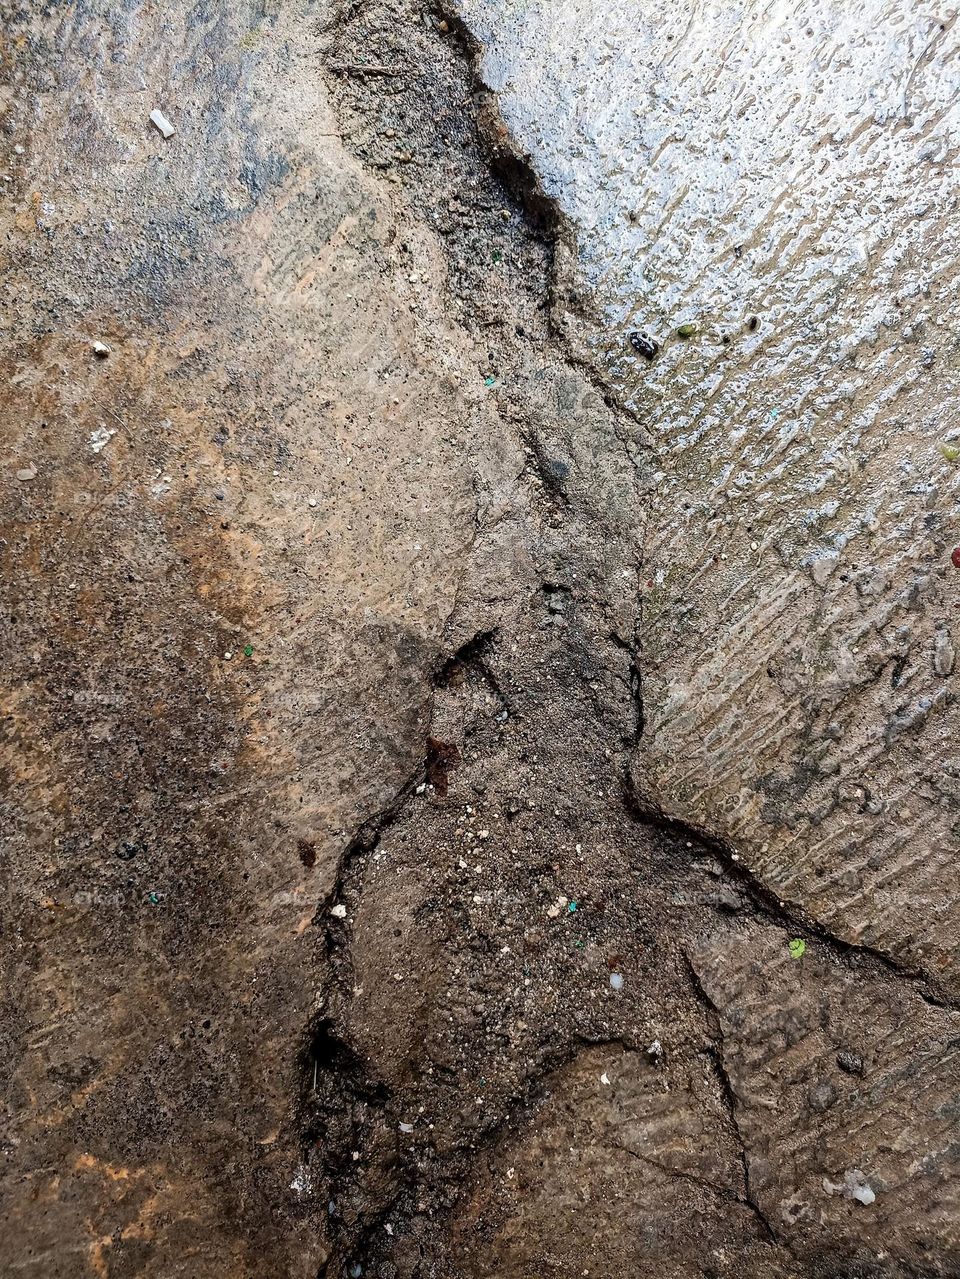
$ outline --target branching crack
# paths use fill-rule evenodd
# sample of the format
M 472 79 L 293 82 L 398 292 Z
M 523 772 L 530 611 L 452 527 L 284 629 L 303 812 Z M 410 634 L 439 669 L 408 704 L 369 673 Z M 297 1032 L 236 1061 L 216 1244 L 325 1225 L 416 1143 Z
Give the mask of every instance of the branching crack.
M 752 1212 L 755 1212 L 755 1206 L 749 1203 L 731 1187 L 720 1185 L 694 1173 L 675 1168 L 623 1144 L 617 1144 L 615 1148 L 620 1150 L 654 1170 L 658 1171 L 669 1178 L 683 1181 L 725 1200 L 729 1200 L 740 1204 Z
M 434 675 L 433 683 L 435 688 L 447 687 L 458 670 L 470 667 L 477 672 L 500 702 L 504 709 L 515 715 L 515 709 L 501 687 L 499 682 L 487 659 L 487 655 L 498 633 L 498 628 L 493 628 L 477 632 L 448 658 L 442 664 Z
M 795 936 L 819 942 L 845 963 L 865 967 L 875 975 L 887 975 L 906 985 L 927 1004 L 938 1009 L 956 1012 L 960 1011 L 960 1000 L 946 993 L 921 971 L 904 965 L 884 951 L 865 944 L 850 942 L 836 935 L 796 903 L 782 900 L 747 866 L 740 860 L 726 843 L 694 826 L 666 815 L 640 800 L 628 771 L 624 780 L 625 806 L 633 818 L 644 825 L 694 845 L 713 856 L 722 864 L 727 875 L 736 883 L 759 916 Z

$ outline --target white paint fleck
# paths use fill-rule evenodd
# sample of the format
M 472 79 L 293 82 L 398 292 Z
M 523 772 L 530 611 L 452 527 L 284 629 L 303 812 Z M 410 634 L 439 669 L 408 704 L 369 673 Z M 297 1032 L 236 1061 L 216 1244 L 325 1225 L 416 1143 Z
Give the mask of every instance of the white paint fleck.
M 99 454 L 109 443 L 112 438 L 116 433 L 115 430 L 109 429 L 102 424 L 90 434 L 89 441 L 89 447 L 95 454 Z

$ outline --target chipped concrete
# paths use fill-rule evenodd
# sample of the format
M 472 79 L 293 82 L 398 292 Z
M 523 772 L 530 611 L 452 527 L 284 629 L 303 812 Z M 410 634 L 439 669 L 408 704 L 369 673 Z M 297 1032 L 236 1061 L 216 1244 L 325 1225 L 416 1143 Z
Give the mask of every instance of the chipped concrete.
M 555 322 L 566 268 L 555 260 L 556 214 L 472 69 L 478 52 L 454 14 L 408 7 L 108 11 L 97 4 L 8 13 L 2 129 L 6 173 L 3 549 L 8 590 L 3 759 L 10 805 L 5 853 L 3 1267 L 36 1276 L 451 1276 L 656 1273 L 668 1276 L 950 1275 L 957 1271 L 955 1000 L 941 973 L 863 935 L 874 919 L 865 909 L 842 928 L 804 897 L 786 899 L 717 824 L 706 838 L 650 809 L 641 756 L 652 736 L 646 678 L 649 447 L 628 404 Z M 874 1204 L 825 1193 L 853 1169 L 867 1179 Z M 904 739 L 939 713 L 933 702 L 900 709 Z M 164 140 L 147 118 L 158 101 L 177 128 Z
M 649 0 L 615 10 L 587 1 L 461 0 L 459 6 L 483 46 L 480 66 L 515 141 L 564 215 L 553 322 L 580 359 L 597 369 L 629 413 L 628 436 L 642 456 L 648 497 L 641 643 L 646 730 L 633 764 L 637 793 L 652 812 L 689 823 L 734 847 L 773 891 L 853 943 L 874 946 L 956 994 L 958 752 L 952 671 L 937 653 L 955 644 L 960 591 L 958 518 L 957 195 L 950 158 L 960 138 L 956 14 L 880 0 L 665 8 Z M 659 346 L 656 360 L 635 352 L 643 331 Z

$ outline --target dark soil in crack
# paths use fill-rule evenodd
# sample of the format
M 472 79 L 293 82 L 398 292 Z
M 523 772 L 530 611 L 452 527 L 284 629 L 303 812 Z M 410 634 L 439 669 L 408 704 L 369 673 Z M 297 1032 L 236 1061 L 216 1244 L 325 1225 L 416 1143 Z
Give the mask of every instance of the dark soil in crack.
M 414 1277 L 657 1274 L 683 1276 L 955 1274 L 953 1244 L 933 1226 L 916 1234 L 888 1219 L 864 1234 L 848 1200 L 825 1193 L 822 1182 L 870 1155 L 835 1110 L 850 1073 L 830 1063 L 890 1022 L 950 1014 L 936 993 L 870 951 L 840 943 L 778 904 L 740 868 L 733 852 L 637 808 L 627 781 L 630 752 L 643 725 L 636 629 L 648 460 L 642 430 L 566 352 L 549 324 L 555 215 L 499 124 L 494 103 L 473 78 L 470 41 L 450 13 L 376 3 L 346 8 L 327 36 L 326 71 L 346 139 L 364 163 L 395 185 L 411 234 L 399 247 L 416 276 L 418 236 L 425 230 L 445 246 L 449 319 L 472 337 L 509 449 L 490 439 L 477 480 L 478 516 L 473 555 L 448 626 L 451 652 L 435 675 L 433 716 L 422 762 L 384 811 L 365 822 L 345 847 L 334 889 L 314 920 L 324 939 L 323 1001 L 304 1053 L 302 1119 L 306 1174 L 329 1219 L 326 1276 Z M 790 1154 L 779 1168 L 755 1105 L 757 1078 L 774 1075 L 773 1089 L 799 1090 L 806 1155 Z M 795 1052 L 788 1072 L 769 1063 L 785 1044 Z M 773 974 L 782 985 L 757 998 L 745 999 Z M 797 962 L 806 947 L 821 967 Z M 895 1071 L 896 1052 L 877 1068 Z

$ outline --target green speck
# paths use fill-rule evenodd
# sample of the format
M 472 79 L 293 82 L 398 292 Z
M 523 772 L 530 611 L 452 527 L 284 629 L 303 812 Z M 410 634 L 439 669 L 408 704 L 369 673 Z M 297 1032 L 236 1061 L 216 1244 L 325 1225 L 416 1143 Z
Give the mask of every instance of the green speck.
M 576 948 L 580 949 L 584 949 L 585 944 L 583 940 L 578 940 L 574 943 Z
M 953 463 L 960 460 L 960 446 L 944 442 L 941 442 L 939 446 L 942 454 L 946 460 Z
M 496 383 L 496 378 L 491 375 L 484 379 L 484 385 L 487 387 L 493 387 Z
M 676 330 L 677 336 L 683 339 L 688 339 L 694 336 L 697 332 L 697 325 L 691 322 L 680 324 Z
M 147 894 L 147 899 L 150 904 L 155 905 L 159 904 L 160 899 L 158 895 L 154 890 Z
M 502 261 L 502 254 L 498 249 L 492 253 L 492 259 L 494 262 L 498 262 Z
M 799 938 L 790 939 L 789 946 L 790 955 L 795 959 L 801 958 L 805 952 L 806 948 L 806 944 L 804 940 Z
M 244 656 L 248 657 L 252 656 L 254 650 L 252 644 L 248 644 L 243 648 Z
M 568 906 L 568 912 L 572 914 L 576 912 L 578 908 L 576 901 L 571 901 Z

